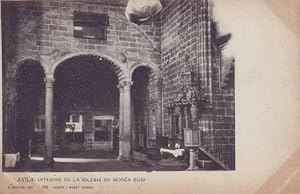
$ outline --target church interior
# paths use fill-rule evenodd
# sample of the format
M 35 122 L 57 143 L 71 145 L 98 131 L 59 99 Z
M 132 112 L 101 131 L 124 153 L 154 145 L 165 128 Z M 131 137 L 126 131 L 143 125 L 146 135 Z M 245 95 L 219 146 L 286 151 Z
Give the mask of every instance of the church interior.
M 70 1 L 1 1 L 2 39 L 3 154 L 3 171 L 138 171 L 148 171 L 159 170 L 166 171 L 197 170 L 235 170 L 235 120 L 234 57 L 225 52 L 232 36 L 230 32 L 222 30 L 222 26 L 214 16 L 214 5 L 212 0 L 94 0 L 74 0 Z

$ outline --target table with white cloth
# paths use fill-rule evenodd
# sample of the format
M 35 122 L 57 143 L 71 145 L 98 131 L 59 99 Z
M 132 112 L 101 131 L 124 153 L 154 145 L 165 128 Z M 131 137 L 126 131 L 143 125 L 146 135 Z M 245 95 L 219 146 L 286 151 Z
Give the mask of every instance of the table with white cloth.
M 184 152 L 184 149 L 181 148 L 177 149 L 160 148 L 160 152 L 161 154 L 165 153 L 169 153 L 171 154 L 176 158 L 179 156 L 183 156 Z

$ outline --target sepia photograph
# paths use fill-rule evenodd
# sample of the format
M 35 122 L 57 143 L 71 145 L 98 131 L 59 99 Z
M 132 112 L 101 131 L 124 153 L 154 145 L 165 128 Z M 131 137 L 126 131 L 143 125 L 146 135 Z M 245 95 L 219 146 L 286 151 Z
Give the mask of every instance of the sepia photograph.
M 234 35 L 219 22 L 214 9 L 214 2 L 209 0 L 74 0 L 70 1 L 1 1 L 2 33 L 2 50 L 3 146 L 2 172 L 90 172 L 113 171 L 180 171 L 235 170 L 235 56 L 230 53 L 230 42 Z
M 300 100 L 300 1 L 295 0 L 74 0 L 1 0 L 1 37 L 1 84 L 0 149 L 1 155 L 0 194 L 29 193 L 72 193 L 173 194 L 180 193 L 235 194 L 298 193 L 300 189 L 300 134 L 299 130 Z

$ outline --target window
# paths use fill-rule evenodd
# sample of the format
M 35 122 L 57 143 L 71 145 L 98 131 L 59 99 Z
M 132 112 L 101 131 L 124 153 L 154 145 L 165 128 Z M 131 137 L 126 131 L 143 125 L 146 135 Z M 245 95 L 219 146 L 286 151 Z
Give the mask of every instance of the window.
M 70 115 L 69 120 L 69 121 L 65 123 L 65 132 L 82 132 L 83 130 L 82 126 L 83 122 L 83 116 L 81 115 L 72 114 L 74 115 Z
M 96 130 L 98 129 L 102 130 L 100 129 L 112 128 L 112 125 L 114 118 L 113 116 L 95 116 L 93 117 L 94 127 Z
M 74 37 L 79 38 L 97 39 L 102 40 L 106 40 L 107 38 L 107 27 L 109 24 L 109 18 L 107 14 L 90 13 L 82 12 L 75 11 L 73 15 L 74 33 Z
M 98 119 L 94 119 L 94 128 L 99 129 L 105 129 L 107 127 L 106 120 Z
M 94 137 L 95 141 L 111 141 L 112 137 L 112 126 L 114 118 L 115 117 L 111 116 L 107 115 L 108 116 L 93 116 L 94 130 Z

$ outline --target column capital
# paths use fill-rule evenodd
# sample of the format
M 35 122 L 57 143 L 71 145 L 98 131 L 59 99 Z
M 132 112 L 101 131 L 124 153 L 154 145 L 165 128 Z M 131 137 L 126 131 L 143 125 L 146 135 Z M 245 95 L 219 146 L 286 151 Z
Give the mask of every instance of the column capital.
M 44 80 L 45 84 L 47 88 L 52 88 L 53 86 L 53 84 L 55 80 L 53 77 L 45 77 Z
M 130 88 L 133 83 L 133 81 L 129 80 L 122 80 L 120 81 L 119 82 L 118 87 L 121 91 L 124 90 L 122 91 L 126 90 L 130 90 Z

